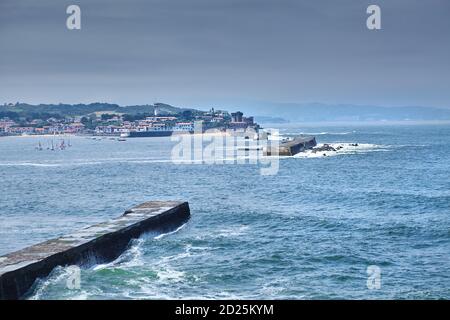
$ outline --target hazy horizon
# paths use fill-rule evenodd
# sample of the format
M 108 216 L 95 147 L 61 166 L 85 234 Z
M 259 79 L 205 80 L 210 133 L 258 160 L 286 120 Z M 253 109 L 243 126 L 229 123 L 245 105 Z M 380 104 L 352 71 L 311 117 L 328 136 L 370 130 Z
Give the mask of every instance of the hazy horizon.
M 19 101 L 8 101 L 0 102 L 0 107 L 3 105 L 20 103 L 32 105 L 52 105 L 65 104 L 70 105 L 99 103 L 112 104 L 118 105 L 122 107 L 133 106 L 138 106 L 153 105 L 157 103 L 161 103 L 180 108 L 189 108 L 203 110 L 208 110 L 212 108 L 238 108 L 240 107 L 249 109 L 258 108 L 258 105 L 266 106 L 271 105 L 281 105 L 294 108 L 297 106 L 312 106 L 316 105 L 320 106 L 339 107 L 364 107 L 387 108 L 426 108 L 450 110 L 450 105 L 440 106 L 408 105 L 385 105 L 363 104 L 357 104 L 341 102 L 333 103 L 324 103 L 319 101 L 301 102 L 289 101 L 285 102 L 273 101 L 260 101 L 254 100 L 252 101 L 248 100 L 240 102 L 226 102 L 222 104 L 217 102 L 193 104 L 187 104 L 183 103 L 177 104 L 170 101 L 149 101 L 140 103 L 124 104 L 118 103 L 114 101 L 107 101 L 105 100 L 80 102 L 56 101 L 47 102 L 47 101 L 34 102 L 18 100 Z
M 254 116 L 260 121 L 268 122 L 272 121 L 307 122 L 326 122 L 331 121 L 350 122 L 355 121 L 359 122 L 378 121 L 450 121 L 450 109 L 446 108 L 424 107 L 417 106 L 397 107 L 393 107 L 362 105 L 341 104 L 335 105 L 316 103 L 305 104 L 285 103 L 249 102 L 245 104 L 233 105 L 209 105 L 206 107 L 179 105 L 175 105 L 162 101 L 158 101 L 161 103 L 180 108 L 189 108 L 199 110 L 207 111 L 213 108 L 231 112 L 242 111 L 247 116 Z M 134 108 L 131 113 L 153 112 L 153 104 L 127 105 L 112 104 L 99 101 L 93 101 L 85 105 L 99 105 L 98 108 L 103 112 L 117 112 L 130 113 L 129 107 Z M 54 109 L 46 109 L 45 112 L 60 112 L 68 109 L 57 109 L 58 105 L 68 106 L 72 105 L 77 111 L 77 104 L 32 104 L 20 103 L 18 107 L 19 112 L 26 104 L 28 111 L 30 106 L 37 108 L 34 112 L 43 112 L 42 108 L 47 106 Z M 15 111 L 15 104 L 9 105 L 5 104 L 6 110 Z M 123 111 L 118 110 L 117 106 L 123 108 Z M 135 109 L 135 107 L 140 107 L 140 111 Z M 86 113 L 94 112 L 92 110 Z M 148 111 L 145 106 L 149 107 Z M 111 109 L 107 108 L 111 105 Z M 0 111 L 2 111 L 1 104 Z

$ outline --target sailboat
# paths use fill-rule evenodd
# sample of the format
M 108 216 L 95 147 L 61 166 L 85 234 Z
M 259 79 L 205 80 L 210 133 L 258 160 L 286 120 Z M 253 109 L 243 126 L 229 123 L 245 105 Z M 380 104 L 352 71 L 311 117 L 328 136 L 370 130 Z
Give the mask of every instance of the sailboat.
M 54 142 L 54 138 L 56 134 L 56 133 L 57 132 L 53 131 L 53 136 L 51 144 L 51 151 L 55 151 Z
M 64 150 L 66 148 L 65 143 L 65 142 L 63 139 L 62 141 L 59 147 L 60 147 L 61 150 Z
M 38 147 L 37 145 L 36 150 L 40 151 L 44 150 L 43 149 L 41 142 L 39 140 Z

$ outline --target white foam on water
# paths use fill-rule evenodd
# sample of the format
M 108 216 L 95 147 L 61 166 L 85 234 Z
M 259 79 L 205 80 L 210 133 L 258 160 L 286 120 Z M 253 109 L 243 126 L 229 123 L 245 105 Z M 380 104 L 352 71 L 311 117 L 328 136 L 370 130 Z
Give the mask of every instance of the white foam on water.
M 258 294 L 265 298 L 274 297 L 280 296 L 278 295 L 285 290 L 286 290 L 286 288 L 280 285 L 264 285 L 258 292 Z M 259 298 L 257 297 L 256 297 L 254 298 Z
M 156 261 L 146 263 L 145 268 L 155 274 L 156 278 L 150 277 L 143 275 L 126 281 L 128 285 L 135 288 L 123 290 L 120 294 L 121 297 L 125 296 L 125 297 L 133 299 L 178 299 L 182 297 L 185 298 L 177 288 L 186 285 L 186 281 L 199 281 L 199 277 L 195 275 L 191 275 L 187 278 L 187 272 L 178 268 L 181 264 L 178 260 L 192 256 L 191 250 L 205 250 L 208 248 L 202 247 L 195 247 L 189 244 L 186 244 L 182 252 L 172 255 L 159 257 Z M 135 287 L 138 287 L 137 291 Z
M 186 224 L 184 224 L 173 231 L 156 235 L 150 233 L 144 234 L 141 238 L 134 240 L 128 249 L 119 257 L 114 261 L 110 263 L 98 265 L 93 268 L 95 271 L 109 268 L 132 269 L 136 267 L 144 267 L 156 274 L 156 280 L 148 277 L 140 277 L 133 279 L 127 281 L 130 286 L 138 286 L 140 290 L 149 293 L 145 296 L 136 295 L 136 292 L 121 292 L 121 296 L 132 298 L 170 298 L 161 294 L 160 289 L 161 284 L 172 283 L 178 283 L 185 280 L 185 272 L 176 268 L 177 264 L 177 260 L 191 256 L 192 245 L 187 244 L 183 252 L 173 255 L 160 257 L 155 263 L 143 262 L 143 256 L 144 252 L 143 247 L 151 240 L 160 240 L 167 236 L 175 233 L 184 228 Z
M 174 255 L 162 257 L 160 262 L 158 264 L 164 265 L 164 266 L 170 262 L 189 257 L 191 256 L 190 249 L 191 248 L 187 247 L 185 252 Z
M 337 156 L 341 155 L 362 154 L 371 152 L 384 151 L 389 150 L 389 146 L 372 144 L 364 144 L 358 143 L 357 145 L 353 143 L 328 143 L 329 146 L 333 147 L 337 151 L 322 151 L 306 150 L 305 152 L 301 152 L 293 156 L 287 158 L 319 158 Z M 319 148 L 324 146 L 324 144 L 318 144 L 315 148 Z
M 151 266 L 154 272 L 156 272 L 157 278 L 157 283 L 176 283 L 181 282 L 186 280 L 186 271 L 179 270 L 175 267 L 179 265 L 178 260 L 190 257 L 192 256 L 191 249 L 192 251 L 192 247 L 189 243 L 184 247 L 184 251 L 174 255 L 164 256 L 162 257 L 156 262 Z M 150 281 L 144 281 L 143 286 L 144 288 L 150 286 L 150 287 L 155 284 Z
M 182 281 L 185 275 L 185 272 L 176 270 L 169 267 L 165 267 L 157 271 L 157 276 L 161 282 L 178 282 Z
M 238 237 L 245 234 L 246 232 L 249 228 L 250 227 L 246 225 L 242 225 L 240 226 L 229 227 L 227 228 L 221 229 L 217 231 L 216 236 L 223 237 Z
M 96 159 L 88 161 L 83 160 L 81 161 L 76 161 L 72 160 L 68 161 L 42 162 L 0 162 L 0 166 L 7 166 L 12 167 L 16 166 L 21 167 L 21 166 L 36 167 L 68 167 L 91 166 L 108 164 L 112 164 L 117 163 L 117 164 L 128 163 L 138 164 L 157 163 L 168 163 L 173 161 L 170 159 L 139 159 L 131 158 L 129 159 L 123 158 L 119 159 L 102 159 L 98 160 Z M 190 162 L 189 160 L 185 162 Z
M 3 162 L 5 163 L 0 163 L 0 166 L 22 166 L 41 167 L 57 167 L 61 166 L 61 164 L 53 163 L 40 163 L 22 162 Z
M 140 238 L 132 241 L 128 249 L 123 253 L 115 260 L 109 263 L 95 265 L 92 269 L 96 271 L 108 268 L 117 268 L 115 267 L 126 268 L 140 266 L 144 265 L 142 257 L 143 256 L 142 247 L 145 241 L 144 239 Z
M 27 299 L 32 300 L 39 300 L 43 298 L 46 292 L 49 288 L 64 282 L 69 278 L 72 274 L 70 267 L 65 267 L 57 266 L 46 278 L 37 280 L 36 287 L 34 293 Z
M 158 240 L 159 240 L 169 235 L 170 235 L 174 234 L 183 229 L 186 225 L 186 223 L 182 225 L 173 231 L 165 233 L 160 234 L 154 237 L 153 239 Z
M 91 295 L 89 292 L 85 291 L 81 291 L 76 295 L 69 297 L 65 298 L 68 300 L 88 300 Z

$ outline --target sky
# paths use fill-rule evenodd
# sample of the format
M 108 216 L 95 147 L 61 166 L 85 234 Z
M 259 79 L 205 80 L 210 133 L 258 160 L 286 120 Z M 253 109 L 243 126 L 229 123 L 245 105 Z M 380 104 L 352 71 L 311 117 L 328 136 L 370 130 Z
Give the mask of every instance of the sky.
M 158 101 L 180 106 L 199 107 L 229 105 L 243 105 L 256 102 L 277 102 L 381 105 L 386 106 L 429 106 L 450 108 L 450 0 L 313 0 L 102 0 L 0 0 L 0 102 L 57 103 L 87 103 L 97 101 L 127 105 L 152 103 Z M 381 7 L 382 30 L 368 30 L 366 26 L 367 8 L 372 3 Z M 81 7 L 81 30 L 67 30 L 66 25 L 66 9 L 71 3 Z

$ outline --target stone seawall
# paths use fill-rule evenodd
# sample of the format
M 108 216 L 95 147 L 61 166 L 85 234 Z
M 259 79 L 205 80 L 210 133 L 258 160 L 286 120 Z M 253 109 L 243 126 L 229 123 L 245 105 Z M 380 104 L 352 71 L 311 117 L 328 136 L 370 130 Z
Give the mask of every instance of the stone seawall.
M 128 246 L 130 240 L 137 238 L 143 233 L 150 231 L 159 231 L 164 232 L 172 230 L 186 222 L 190 216 L 190 210 L 187 202 L 167 201 L 153 201 L 144 203 L 126 211 L 123 215 L 112 220 L 82 229 L 75 233 L 41 243 L 0 257 L 0 299 L 20 299 L 31 287 L 36 279 L 46 277 L 56 266 L 82 265 L 94 257 L 96 262 L 101 263 L 115 260 Z
M 268 147 L 264 152 L 264 156 L 272 156 L 276 155 L 283 156 L 291 156 L 295 155 L 300 152 L 310 149 L 316 146 L 317 144 L 315 137 L 311 136 L 298 136 L 291 140 L 279 143 L 279 147 Z

